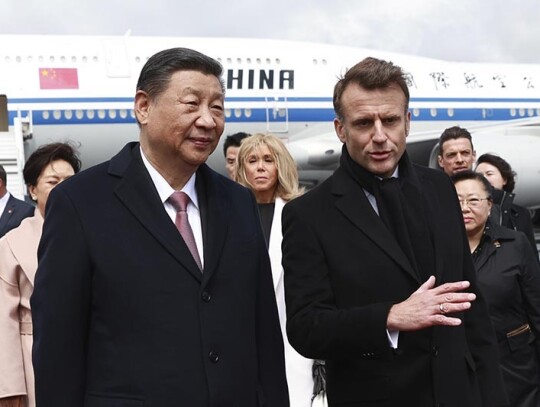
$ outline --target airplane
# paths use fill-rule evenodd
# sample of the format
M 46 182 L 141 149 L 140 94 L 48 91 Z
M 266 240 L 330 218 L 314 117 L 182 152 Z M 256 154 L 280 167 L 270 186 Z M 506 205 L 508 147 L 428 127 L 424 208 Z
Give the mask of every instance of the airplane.
M 540 208 L 540 161 L 537 157 L 540 146 L 540 65 L 455 62 L 346 46 L 267 39 L 142 37 L 128 34 L 121 36 L 62 36 L 0 35 L 0 94 L 5 95 L 7 108 L 7 130 L 13 130 L 15 123 L 21 123 L 26 157 L 39 145 L 55 140 L 73 140 L 79 144 L 84 168 L 111 158 L 126 142 L 139 138 L 132 108 L 137 78 L 146 60 L 157 51 L 172 47 L 193 48 L 220 61 L 224 67 L 226 128 L 222 138 L 237 131 L 274 133 L 285 142 L 298 165 L 301 181 L 308 186 L 315 185 L 331 174 L 338 164 L 341 146 L 333 129 L 332 92 L 337 78 L 353 65 L 368 56 L 390 60 L 405 70 L 410 91 L 411 132 L 407 140 L 407 150 L 415 162 L 436 167 L 436 142 L 444 128 L 457 125 L 470 129 L 478 156 L 484 152 L 498 153 L 510 163 L 519 175 L 516 190 L 516 202 L 531 209 Z M 215 170 L 225 173 L 221 143 L 208 161 Z

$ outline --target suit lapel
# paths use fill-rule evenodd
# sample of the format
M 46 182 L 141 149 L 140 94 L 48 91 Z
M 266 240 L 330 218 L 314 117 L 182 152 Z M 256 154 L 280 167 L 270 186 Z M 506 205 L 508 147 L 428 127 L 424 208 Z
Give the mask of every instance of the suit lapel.
M 201 273 L 188 249 L 165 210 L 153 183 L 142 161 L 138 143 L 129 143 L 112 161 L 108 171 L 113 175 L 120 175 L 122 178 L 115 189 L 115 193 L 118 198 L 134 216 L 163 247 L 198 280 L 201 281 Z
M 335 204 L 338 210 L 363 233 L 393 259 L 402 269 L 413 277 L 416 282 L 420 283 L 417 273 L 413 269 L 408 259 L 394 237 L 388 230 L 380 218 L 375 212 L 365 194 L 363 190 L 345 172 L 342 168 L 338 168 L 334 176 L 334 182 L 332 192 L 337 197 Z
M 225 193 L 225 189 L 222 182 L 217 174 L 212 171 L 205 163 L 199 169 L 197 173 L 197 183 L 196 185 L 201 214 L 204 250 L 204 271 L 202 276 L 203 284 L 208 281 L 215 271 L 219 262 L 228 231 L 229 225 L 228 215 L 231 203 L 228 194 Z
M 13 198 L 10 194 L 10 196 L 2 214 L 0 217 L 0 231 L 2 231 L 7 227 L 8 223 L 9 220 L 13 213 L 14 209 L 14 207 L 12 199 Z

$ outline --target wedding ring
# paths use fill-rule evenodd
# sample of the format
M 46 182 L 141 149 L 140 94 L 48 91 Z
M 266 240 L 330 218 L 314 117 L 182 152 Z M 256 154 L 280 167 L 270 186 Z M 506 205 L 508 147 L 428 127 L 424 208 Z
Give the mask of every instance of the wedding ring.
M 440 303 L 442 304 L 439 304 L 439 309 L 441 313 L 441 314 L 445 314 L 447 311 L 446 307 L 445 307 L 444 303 Z

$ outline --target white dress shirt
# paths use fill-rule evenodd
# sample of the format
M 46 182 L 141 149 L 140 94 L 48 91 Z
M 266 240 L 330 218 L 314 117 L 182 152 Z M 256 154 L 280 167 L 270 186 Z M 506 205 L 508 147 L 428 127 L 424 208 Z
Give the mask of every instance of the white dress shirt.
M 192 230 L 201 262 L 204 269 L 204 249 L 203 244 L 201 220 L 198 202 L 198 198 L 195 187 L 196 174 L 195 172 L 181 190 L 189 196 L 190 200 L 187 207 L 188 220 Z M 149 173 L 167 213 L 174 224 L 177 213 L 172 204 L 167 201 L 168 199 L 175 191 L 168 183 L 165 179 L 152 165 L 145 156 L 141 147 L 141 156 L 144 164 Z

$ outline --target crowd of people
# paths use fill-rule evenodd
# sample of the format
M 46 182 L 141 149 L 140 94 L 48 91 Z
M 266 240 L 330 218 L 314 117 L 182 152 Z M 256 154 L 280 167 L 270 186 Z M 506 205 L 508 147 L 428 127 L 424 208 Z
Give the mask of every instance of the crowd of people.
M 187 48 L 173 48 L 156 53 L 144 64 L 136 88 L 134 110 L 139 129 L 139 142 L 129 143 L 109 161 L 77 174 L 82 166 L 76 148 L 68 142 L 43 145 L 27 159 L 23 174 L 33 206 L 17 200 L 6 191 L 6 173 L 0 165 L 0 300 L 0 407 L 251 406 L 286 407 L 361 406 L 540 407 L 540 265 L 529 212 L 513 202 L 516 176 L 508 162 L 491 152 L 476 158 L 471 132 L 457 126 L 445 129 L 438 142 L 439 171 L 414 164 L 409 158 L 404 145 L 410 130 L 409 93 L 405 72 L 391 62 L 368 57 L 346 71 L 334 87 L 335 133 L 343 145 L 339 167 L 330 178 L 306 193 L 300 185 L 296 165 L 283 140 L 271 134 L 234 133 L 225 139 L 223 149 L 228 180 L 205 164 L 224 131 L 224 88 L 221 65 L 208 56 Z

